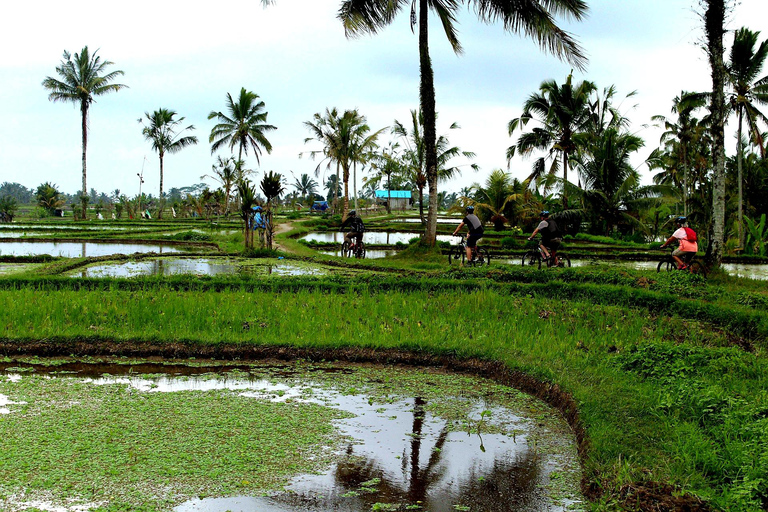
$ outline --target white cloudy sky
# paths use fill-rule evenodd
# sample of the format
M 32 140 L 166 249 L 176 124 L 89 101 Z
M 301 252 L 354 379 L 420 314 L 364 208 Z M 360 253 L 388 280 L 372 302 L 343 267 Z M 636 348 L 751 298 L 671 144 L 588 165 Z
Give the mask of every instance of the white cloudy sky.
M 71 104 L 51 103 L 40 82 L 53 75 L 65 49 L 74 54 L 86 45 L 126 74 L 120 81 L 130 89 L 98 98 L 91 111 L 88 156 L 88 187 L 103 192 L 139 193 L 138 173 L 144 168 L 144 191 L 157 194 L 159 183 L 158 159 L 142 136 L 138 118 L 160 107 L 173 109 L 195 126 L 201 144 L 165 158 L 165 189 L 198 183 L 214 162 L 207 139 L 214 122 L 206 119 L 210 110 L 223 110 L 226 93 L 237 94 L 242 86 L 257 93 L 266 102 L 269 123 L 279 128 L 268 136 L 275 150 L 262 156 L 259 171 L 273 170 L 288 175 L 312 174 L 317 163 L 297 155 L 319 147 L 302 142 L 309 135 L 302 123 L 327 107 L 358 108 L 373 129 L 388 127 L 396 119 L 405 123 L 418 103 L 418 66 L 417 37 L 411 33 L 406 12 L 379 35 L 347 41 L 336 15 L 340 0 L 281 0 L 265 10 L 258 0 L 225 0 L 197 4 L 172 0 L 140 0 L 119 4 L 81 0 L 74 9 L 48 0 L 4 4 L 0 43 L 4 49 L 0 65 L 2 120 L 0 127 L 0 181 L 18 182 L 30 188 L 50 180 L 69 194 L 81 188 L 80 112 Z M 706 56 L 697 45 L 702 39 L 697 0 L 588 0 L 590 15 L 585 22 L 568 26 L 589 54 L 588 71 L 575 74 L 575 79 L 595 81 L 600 88 L 615 84 L 621 96 L 637 91 L 623 106 L 647 145 L 639 161 L 657 145 L 660 131 L 646 126 L 654 114 L 668 115 L 673 98 L 683 90 L 708 90 L 710 81 Z M 523 101 L 546 78 L 562 82 L 572 67 L 538 50 L 532 42 L 504 32 L 500 26 L 479 24 L 470 12 L 463 12 L 459 28 L 465 54 L 455 56 L 436 25 L 432 30 L 431 49 L 436 81 L 438 133 L 446 133 L 449 123 L 457 121 L 462 130 L 451 131 L 451 142 L 477 154 L 478 174 L 467 169 L 461 178 L 446 186 L 450 191 L 485 179 L 493 168 L 506 168 L 505 151 L 512 142 L 505 129 L 509 120 L 519 116 Z M 768 0 L 742 0 L 731 17 L 729 29 L 747 26 L 768 36 Z M 516 177 L 524 178 L 532 162 L 515 158 L 510 169 Z M 257 167 L 252 155 L 247 164 Z

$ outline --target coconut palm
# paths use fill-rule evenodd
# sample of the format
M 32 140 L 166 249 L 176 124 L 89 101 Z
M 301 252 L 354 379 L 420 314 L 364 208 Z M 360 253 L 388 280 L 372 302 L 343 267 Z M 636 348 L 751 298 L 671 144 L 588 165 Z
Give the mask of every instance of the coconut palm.
M 49 182 L 45 182 L 37 187 L 35 194 L 35 197 L 39 206 L 45 210 L 48 215 L 53 215 L 56 208 L 60 208 L 66 203 L 63 194 L 58 189 L 56 185 Z
M 764 141 L 758 123 L 768 124 L 768 117 L 756 107 L 768 104 L 768 76 L 759 77 L 768 54 L 768 41 L 764 41 L 755 49 L 760 32 L 753 32 L 746 28 L 742 28 L 736 31 L 730 53 L 730 59 L 727 65 L 727 80 L 731 88 L 729 100 L 732 109 L 738 117 L 737 132 L 738 147 L 737 152 L 738 186 L 738 218 L 739 242 L 742 246 L 744 242 L 743 191 L 742 161 L 741 159 L 742 129 L 745 118 L 752 141 L 757 145 L 764 158 L 765 154 Z
M 386 179 L 386 189 L 388 193 L 387 200 L 387 213 L 391 215 L 391 201 L 389 193 L 392 189 L 391 187 L 392 175 L 402 173 L 404 167 L 399 152 L 399 143 L 390 141 L 387 147 L 380 150 L 371 160 L 371 169 L 374 174 L 365 180 L 364 183 L 374 187 Z
M 234 157 L 223 158 L 218 155 L 216 164 L 212 165 L 212 175 L 202 175 L 199 179 L 211 178 L 218 182 L 221 186 L 224 192 L 225 210 L 225 215 L 229 214 L 229 199 L 234 186 L 245 179 L 252 171 L 243 168 L 242 162 L 238 163 Z
M 314 197 L 315 191 L 317 187 L 317 182 L 311 178 L 308 174 L 302 174 L 299 178 L 295 179 L 293 186 L 295 188 L 301 199 L 307 201 Z
M 573 85 L 571 73 L 563 84 L 559 86 L 555 80 L 544 81 L 540 86 L 539 92 L 532 94 L 524 104 L 521 116 L 510 121 L 508 125 L 508 132 L 510 136 L 520 127 L 524 127 L 534 118 L 541 124 L 529 132 L 521 134 L 516 143 L 507 149 L 507 160 L 510 161 L 518 151 L 524 156 L 528 156 L 537 150 L 546 151 L 547 155 L 536 160 L 528 180 L 532 183 L 538 183 L 545 174 L 556 175 L 562 162 L 564 186 L 568 183 L 568 173 L 569 159 L 577 149 L 576 135 L 587 130 L 594 120 L 590 106 L 590 95 L 597 90 L 593 82 L 583 81 Z M 563 186 L 563 208 L 567 210 L 567 187 Z M 551 164 L 547 172 L 546 159 L 551 159 Z
M 330 169 L 331 165 L 335 163 L 336 165 L 335 183 L 340 183 L 340 161 L 337 157 L 337 152 L 338 141 L 336 135 L 336 128 L 340 122 L 339 119 L 338 111 L 335 107 L 331 109 L 326 108 L 325 114 L 315 113 L 311 121 L 304 121 L 305 127 L 311 132 L 312 136 L 305 138 L 304 143 L 315 141 L 322 144 L 322 149 L 308 152 L 310 159 L 315 159 L 319 154 L 323 157 L 319 162 L 315 170 L 315 176 L 319 178 L 322 164 L 326 162 L 326 169 Z M 330 202 L 333 195 L 333 204 L 336 203 L 340 194 L 340 190 L 338 186 L 335 187 L 327 187 L 329 191 L 327 198 Z M 300 157 L 304 155 L 301 152 Z
M 91 55 L 86 45 L 79 54 L 75 53 L 73 57 L 68 51 L 64 51 L 62 61 L 56 69 L 59 79 L 47 76 L 42 83 L 43 87 L 49 91 L 49 100 L 56 102 L 70 102 L 80 106 L 81 118 L 82 148 L 82 194 L 87 192 L 87 172 L 86 159 L 88 135 L 88 116 L 90 107 L 95 97 L 118 91 L 127 87 L 126 85 L 113 83 L 118 77 L 124 75 L 123 71 L 117 70 L 107 72 L 107 68 L 115 63 L 108 61 L 102 61 L 97 54 L 98 50 Z M 87 199 L 82 205 L 82 217 L 85 218 Z
M 145 112 L 145 120 L 139 119 L 140 124 L 146 122 L 142 132 L 143 136 L 152 144 L 152 149 L 159 153 L 160 175 L 159 197 L 163 198 L 164 157 L 165 153 L 174 154 L 189 146 L 197 144 L 198 140 L 196 136 L 181 136 L 183 132 L 196 130 L 192 124 L 178 130 L 185 118 L 183 117 L 176 118 L 177 112 L 169 109 L 161 108 L 151 113 Z
M 239 214 L 244 222 L 244 241 L 245 249 L 252 249 L 254 244 L 253 239 L 253 233 L 252 218 L 253 213 L 252 208 L 256 203 L 257 192 L 255 188 L 248 179 L 241 179 L 236 185 L 240 205 Z M 187 197 L 193 204 L 199 214 L 202 214 L 201 200 L 192 196 Z
M 265 104 L 256 93 L 241 88 L 240 94 L 236 102 L 228 92 L 227 95 L 226 108 L 227 114 L 220 111 L 213 111 L 209 113 L 208 119 L 217 119 L 217 124 L 212 128 L 209 138 L 212 154 L 224 146 L 228 146 L 232 152 L 238 145 L 238 155 L 237 162 L 243 163 L 243 154 L 248 155 L 249 146 L 253 151 L 259 165 L 262 148 L 269 154 L 272 150 L 272 145 L 266 136 L 266 132 L 275 131 L 277 127 L 266 124 L 268 112 L 264 111 Z
M 428 183 L 426 168 L 426 154 L 424 116 L 415 110 L 411 110 L 411 126 L 410 130 L 396 119 L 392 129 L 392 134 L 401 138 L 404 147 L 403 160 L 406 165 L 406 173 L 409 179 L 415 186 L 419 193 L 420 216 L 423 224 L 427 224 L 423 211 L 423 191 Z M 448 163 L 456 157 L 475 158 L 475 153 L 468 151 L 464 151 L 455 146 L 451 146 L 447 135 L 441 135 L 436 139 L 437 168 L 438 181 L 443 183 L 461 173 L 459 166 L 452 166 Z M 460 128 L 458 124 L 453 122 L 448 129 L 455 130 Z M 469 164 L 475 170 L 479 169 L 476 164 Z
M 427 182 L 429 186 L 429 210 L 424 242 L 432 246 L 436 243 L 438 169 L 434 77 L 428 45 L 428 16 L 430 9 L 436 13 L 440 19 L 445 34 L 455 53 L 461 53 L 462 49 L 455 26 L 458 9 L 463 5 L 473 6 L 480 21 L 489 23 L 500 20 L 505 29 L 513 33 L 523 32 L 534 39 L 543 48 L 583 69 L 586 60 L 580 47 L 571 36 L 556 25 L 554 15 L 563 15 L 579 20 L 586 14 L 587 6 L 585 0 L 459 0 L 343 0 L 338 15 L 344 26 L 347 37 L 376 33 L 391 23 L 401 10 L 410 6 L 410 21 L 412 30 L 418 25 L 420 80 L 420 109 L 424 117 L 425 166 Z M 272 0 L 262 0 L 266 5 Z
M 470 205 L 475 206 L 478 217 L 484 222 L 491 221 L 497 231 L 503 230 L 504 225 L 519 207 L 518 203 L 523 197 L 524 187 L 508 173 L 500 169 L 496 169 L 491 172 L 484 185 L 476 184 L 472 187 L 473 192 L 471 198 L 466 196 L 459 199 L 461 206 L 457 209 Z
M 696 110 L 705 106 L 705 100 L 704 95 L 682 91 L 680 95 L 675 97 L 673 101 L 672 113 L 677 115 L 677 120 L 670 120 L 661 115 L 653 116 L 652 121 L 663 123 L 665 130 L 661 137 L 661 143 L 665 145 L 665 150 L 671 158 L 664 165 L 666 175 L 670 177 L 675 184 L 681 186 L 683 194 L 683 215 L 688 216 L 688 199 L 691 187 L 690 178 L 690 168 L 696 160 L 701 141 L 706 140 L 706 124 L 693 116 Z M 660 176 L 659 179 L 654 179 L 657 183 L 667 181 L 664 177 Z

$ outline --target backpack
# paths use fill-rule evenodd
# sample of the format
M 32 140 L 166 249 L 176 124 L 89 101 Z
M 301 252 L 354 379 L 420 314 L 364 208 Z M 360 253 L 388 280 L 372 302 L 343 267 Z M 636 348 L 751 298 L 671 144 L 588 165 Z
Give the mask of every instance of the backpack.
M 542 232 L 542 238 L 548 241 L 557 238 L 561 238 L 562 236 L 561 232 L 556 222 L 552 219 L 546 219 L 548 224 L 547 228 Z
M 684 229 L 686 233 L 686 237 L 687 241 L 692 242 L 697 242 L 698 239 L 697 234 L 693 229 L 686 227 Z

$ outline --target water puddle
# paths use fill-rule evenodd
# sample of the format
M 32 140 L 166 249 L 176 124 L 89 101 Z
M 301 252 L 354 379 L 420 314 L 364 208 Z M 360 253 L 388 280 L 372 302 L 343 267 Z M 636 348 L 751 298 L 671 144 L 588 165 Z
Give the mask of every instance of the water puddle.
M 167 259 L 152 259 L 137 261 L 97 264 L 73 271 L 70 275 L 74 277 L 123 277 L 189 275 L 204 276 L 240 275 L 310 276 L 319 276 L 326 275 L 328 271 L 318 266 L 284 260 L 273 259 L 265 260 L 246 260 L 222 258 L 169 258 Z
M 398 252 L 395 250 L 382 250 L 378 249 L 374 250 L 370 250 L 366 249 L 365 259 L 377 259 L 389 257 L 394 256 Z M 325 250 L 317 251 L 321 254 L 339 257 L 342 257 L 341 249 L 336 250 Z
M 417 238 L 423 233 L 415 232 L 379 232 L 369 231 L 364 233 L 364 242 L 369 245 L 394 245 L 398 243 L 408 244 L 412 238 Z M 337 231 L 327 232 L 312 232 L 301 238 L 302 240 L 319 242 L 320 243 L 343 243 L 345 234 Z M 437 240 L 456 243 L 459 239 L 450 235 L 437 235 Z
M 296 407 L 303 402 L 343 411 L 342 419 L 332 420 L 342 442 L 336 446 L 330 467 L 315 474 L 299 474 L 275 488 L 243 492 L 205 492 L 209 497 L 201 498 L 194 492 L 185 501 L 176 494 L 174 512 L 312 512 L 339 511 L 343 512 L 420 510 L 444 512 L 462 510 L 490 512 L 583 510 L 583 499 L 579 493 L 580 472 L 572 434 L 559 416 L 529 396 L 478 378 L 427 370 L 339 365 L 288 365 L 280 363 L 232 367 L 222 367 L 144 364 L 59 364 L 53 368 L 15 362 L 0 364 L 0 390 L 11 415 L 23 405 L 13 405 L 14 385 L 45 378 L 46 386 L 72 387 L 74 381 L 122 396 L 156 396 L 229 390 L 242 400 L 279 402 Z M 73 497 L 63 490 L 53 499 L 56 503 Z M 24 504 L 6 499 L 4 504 L 23 511 Z M 95 407 L 87 403 L 70 403 L 67 407 Z M 109 500 L 97 493 L 89 502 Z M 72 506 L 60 510 L 73 512 Z
M 635 269 L 636 270 L 647 270 L 656 271 L 659 261 L 645 261 L 614 259 L 610 260 L 601 260 L 597 259 L 583 260 L 578 260 L 571 259 L 572 267 L 587 267 L 591 265 L 611 266 Z M 746 264 L 724 263 L 721 265 L 727 273 L 736 277 L 747 278 L 759 280 L 768 280 L 768 265 L 764 264 Z M 504 263 L 512 265 L 521 265 L 521 257 L 513 259 L 494 260 L 500 263 Z
M 81 242 L 58 242 L 25 240 L 17 242 L 0 242 L 0 255 L 25 256 L 47 255 L 72 258 L 93 257 L 117 254 L 129 254 L 154 252 L 159 254 L 184 252 L 183 248 L 161 244 L 123 243 L 97 242 L 93 241 Z

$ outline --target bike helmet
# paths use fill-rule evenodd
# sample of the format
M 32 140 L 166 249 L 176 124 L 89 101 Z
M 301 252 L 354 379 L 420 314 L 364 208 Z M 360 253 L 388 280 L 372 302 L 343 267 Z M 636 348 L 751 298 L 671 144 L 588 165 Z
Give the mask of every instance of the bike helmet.
M 676 223 L 680 224 L 684 224 L 687 222 L 687 218 L 683 216 L 680 216 L 675 219 L 675 220 Z
M 350 210 L 348 213 L 349 216 L 356 216 L 356 210 Z
M 474 206 L 471 205 L 467 206 L 466 209 L 465 209 L 467 213 L 473 213 L 475 209 Z
M 541 211 L 540 216 L 545 218 L 549 216 L 550 214 L 550 212 L 545 210 L 546 211 Z
M 261 212 L 262 210 L 263 209 L 259 206 L 254 206 L 253 205 L 252 210 L 256 212 Z

